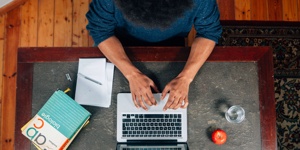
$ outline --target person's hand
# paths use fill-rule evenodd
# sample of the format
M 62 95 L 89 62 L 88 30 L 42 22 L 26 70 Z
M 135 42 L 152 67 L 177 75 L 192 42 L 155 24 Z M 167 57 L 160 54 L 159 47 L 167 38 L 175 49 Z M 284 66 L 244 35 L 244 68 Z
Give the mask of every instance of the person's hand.
M 145 103 L 149 105 L 150 106 L 155 105 L 157 104 L 155 99 L 152 93 L 151 88 L 156 92 L 159 92 L 156 86 L 152 80 L 145 75 L 139 72 L 135 73 L 133 73 L 129 76 L 127 76 L 127 78 L 129 82 L 130 89 L 134 103 L 137 108 L 141 107 L 145 110 L 149 110 L 148 109 L 145 104 Z
M 189 86 L 191 82 L 191 80 L 186 78 L 182 76 L 178 76 L 166 85 L 162 93 L 162 95 L 161 99 L 165 99 L 164 98 L 169 91 L 169 97 L 167 102 L 163 109 L 165 111 L 168 109 L 178 109 L 179 107 L 184 108 L 186 108 L 188 105 L 188 96 Z

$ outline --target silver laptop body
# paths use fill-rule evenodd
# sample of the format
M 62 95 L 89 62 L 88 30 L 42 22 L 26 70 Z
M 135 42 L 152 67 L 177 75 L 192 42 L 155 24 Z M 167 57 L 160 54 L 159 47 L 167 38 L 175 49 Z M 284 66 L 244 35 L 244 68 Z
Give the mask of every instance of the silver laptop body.
M 120 143 L 122 144 L 118 144 L 116 150 L 187 150 L 189 149 L 187 145 L 187 143 L 169 144 L 171 145 L 165 144 L 150 144 L 152 145 L 148 144 L 149 145 L 145 144 L 128 144 Z
M 159 93 L 153 95 L 157 101 L 157 106 L 148 106 L 148 111 L 141 108 L 136 108 L 132 100 L 131 93 L 119 93 L 117 96 L 117 142 L 125 142 L 133 140 L 134 141 L 153 140 L 157 141 L 158 140 L 174 140 L 178 142 L 187 142 L 187 109 L 183 109 L 179 108 L 177 110 L 169 109 L 163 112 L 163 108 L 168 100 L 168 94 L 164 100 L 160 100 L 161 94 Z M 161 122 L 153 122 L 157 120 L 158 121 L 163 120 L 170 121 L 175 120 L 173 121 L 179 120 L 179 122 L 171 124 L 173 122 L 165 123 L 161 123 L 161 126 L 157 128 L 157 126 L 153 128 L 159 129 L 158 128 L 162 129 L 167 131 L 152 131 L 152 127 L 146 126 L 149 125 L 154 124 L 158 125 Z M 145 131 L 141 135 L 142 131 L 138 130 L 143 128 L 150 131 L 146 133 L 155 133 L 154 138 L 153 136 L 145 135 L 146 131 Z M 146 116 L 157 116 L 160 118 L 147 119 L 150 121 L 144 122 Z M 131 125 L 141 125 L 137 127 L 129 127 L 125 125 Z M 139 133 L 138 137 L 130 134 L 134 133 L 138 133 Z M 167 127 L 167 125 L 176 125 L 173 127 Z M 177 133 L 174 135 L 166 135 L 172 133 Z M 181 124 L 179 128 L 175 126 Z M 126 129 L 132 129 L 131 132 Z M 177 129 L 181 129 L 181 131 L 176 131 Z

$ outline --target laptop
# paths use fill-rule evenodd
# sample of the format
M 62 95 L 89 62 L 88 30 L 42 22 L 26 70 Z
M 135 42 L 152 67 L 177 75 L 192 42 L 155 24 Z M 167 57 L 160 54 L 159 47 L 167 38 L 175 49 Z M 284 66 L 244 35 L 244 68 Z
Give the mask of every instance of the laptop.
M 148 106 L 148 111 L 141 108 L 136 108 L 132 100 L 131 93 L 119 93 L 117 96 L 117 150 L 144 149 L 142 150 L 159 149 L 169 149 L 188 150 L 187 141 L 187 109 L 183 109 L 179 108 L 177 110 L 169 109 L 167 111 L 163 111 L 163 107 L 164 107 L 168 99 L 168 94 L 164 100 L 160 100 L 161 93 L 155 93 L 154 96 L 157 102 L 157 106 Z

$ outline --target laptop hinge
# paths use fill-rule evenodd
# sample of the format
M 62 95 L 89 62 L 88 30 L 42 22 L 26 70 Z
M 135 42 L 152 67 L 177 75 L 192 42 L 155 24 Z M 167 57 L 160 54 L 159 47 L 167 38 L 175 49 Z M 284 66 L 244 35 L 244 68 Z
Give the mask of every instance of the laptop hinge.
M 160 144 L 169 144 L 167 145 L 171 144 L 170 145 L 174 144 L 178 144 L 177 140 L 127 140 L 127 144 L 157 144 L 155 145 Z

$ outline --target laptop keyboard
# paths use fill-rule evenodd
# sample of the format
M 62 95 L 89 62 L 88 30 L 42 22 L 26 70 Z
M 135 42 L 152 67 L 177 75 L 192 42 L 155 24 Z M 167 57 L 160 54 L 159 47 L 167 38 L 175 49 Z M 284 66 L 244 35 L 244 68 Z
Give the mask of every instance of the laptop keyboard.
M 122 118 L 123 122 L 122 126 L 123 130 L 122 137 L 182 137 L 182 133 L 181 131 L 182 125 L 181 118 L 181 114 L 122 114 Z

